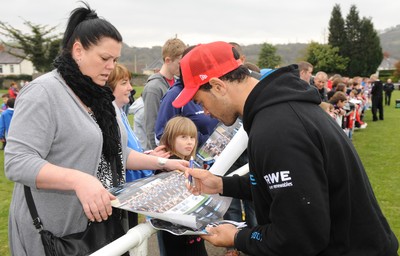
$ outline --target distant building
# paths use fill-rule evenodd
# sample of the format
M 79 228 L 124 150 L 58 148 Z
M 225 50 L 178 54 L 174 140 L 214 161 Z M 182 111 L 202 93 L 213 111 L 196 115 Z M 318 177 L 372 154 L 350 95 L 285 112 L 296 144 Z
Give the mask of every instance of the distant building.
M 378 68 L 378 72 L 380 70 L 396 70 L 395 65 L 399 60 L 394 59 L 389 57 L 384 57 L 381 63 Z
M 32 75 L 35 71 L 33 64 L 31 61 L 9 54 L 11 53 L 6 52 L 4 46 L 0 45 L 0 76 L 15 75 L 22 75 L 20 74 Z
M 163 62 L 162 58 L 159 58 L 151 63 L 150 65 L 143 69 L 143 74 L 147 75 L 151 75 L 159 72 L 163 64 Z

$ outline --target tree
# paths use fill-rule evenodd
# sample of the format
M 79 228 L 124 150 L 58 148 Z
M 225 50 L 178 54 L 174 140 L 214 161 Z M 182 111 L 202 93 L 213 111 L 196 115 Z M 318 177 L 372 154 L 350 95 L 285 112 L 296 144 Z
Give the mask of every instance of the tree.
M 306 57 L 306 61 L 312 64 L 314 68 L 313 69 L 315 73 L 319 71 L 323 71 L 327 73 L 342 73 L 346 70 L 349 59 L 345 57 L 339 56 L 339 47 L 333 47 L 330 45 L 324 44 L 320 44 L 315 42 L 311 42 L 307 49 Z
M 26 34 L 10 25 L 0 21 L 0 34 L 12 39 L 13 42 L 9 43 L 2 41 L 3 44 L 9 47 L 9 53 L 15 56 L 31 61 L 38 72 L 46 72 L 52 69 L 52 64 L 54 59 L 60 51 L 61 37 L 58 35 L 53 34 L 56 27 L 47 28 L 49 26 L 34 24 L 26 20 L 24 24 L 30 28 L 32 34 Z
M 380 43 L 380 39 L 376 31 L 373 26 L 371 19 L 367 18 L 363 18 L 361 22 L 360 32 L 362 38 L 361 49 L 364 66 L 363 70 L 360 73 L 361 76 L 369 76 L 374 73 L 375 73 L 377 69 L 381 63 L 383 58 L 383 54 L 382 49 Z
M 278 66 L 281 62 L 281 57 L 278 55 L 276 55 L 276 51 L 277 49 L 272 45 L 267 43 L 263 43 L 263 44 L 260 51 L 259 58 L 257 65 L 261 68 L 274 68 Z
M 345 29 L 345 23 L 341 13 L 341 10 L 340 5 L 336 4 L 333 9 L 331 15 L 331 17 L 329 21 L 329 29 L 328 44 L 332 46 L 333 47 L 338 47 L 340 54 L 344 54 L 339 50 L 342 49 L 343 45 L 346 40 L 346 34 L 344 33 Z
M 395 70 L 393 76 L 394 74 L 393 80 L 400 80 L 400 61 L 399 61 L 395 63 Z
M 350 60 L 347 70 L 347 75 L 352 76 L 359 76 L 363 71 L 365 67 L 363 61 L 362 54 L 362 46 L 360 29 L 361 27 L 361 22 L 359 17 L 359 13 L 355 5 L 350 6 L 350 11 L 346 18 L 345 28 L 346 38 L 341 51 L 343 55 L 349 58 Z
M 349 61 L 347 69 L 341 74 L 349 76 L 368 76 L 375 72 L 382 60 L 382 49 L 380 45 L 380 40 L 373 26 L 371 19 L 364 18 L 360 19 L 356 5 L 352 5 L 343 26 L 339 5 L 335 5 L 330 22 L 329 44 L 334 47 L 339 47 L 339 54 L 343 57 L 347 57 Z

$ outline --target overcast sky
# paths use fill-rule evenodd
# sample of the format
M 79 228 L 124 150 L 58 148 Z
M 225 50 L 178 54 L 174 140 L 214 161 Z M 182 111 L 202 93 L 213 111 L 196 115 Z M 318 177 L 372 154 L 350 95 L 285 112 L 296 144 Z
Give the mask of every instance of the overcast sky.
M 360 18 L 365 17 L 372 18 L 375 29 L 380 30 L 386 29 L 400 24 L 400 1 L 396 0 L 334 0 L 273 1 L 261 0 L 87 0 L 90 6 L 97 11 L 98 15 L 103 17 L 112 23 L 121 33 L 126 44 L 138 47 L 150 47 L 156 45 L 161 45 L 168 39 L 176 35 L 189 45 L 220 40 L 225 41 L 234 41 L 243 45 L 258 44 L 266 42 L 274 44 L 281 43 L 307 43 L 313 40 L 322 43 L 327 41 L 329 19 L 334 5 L 339 3 L 344 19 L 353 3 L 357 6 Z M 75 0 L 0 0 L 0 20 L 25 32 L 30 32 L 23 24 L 24 20 L 43 25 L 56 26 L 59 31 L 63 33 L 70 11 L 81 5 Z

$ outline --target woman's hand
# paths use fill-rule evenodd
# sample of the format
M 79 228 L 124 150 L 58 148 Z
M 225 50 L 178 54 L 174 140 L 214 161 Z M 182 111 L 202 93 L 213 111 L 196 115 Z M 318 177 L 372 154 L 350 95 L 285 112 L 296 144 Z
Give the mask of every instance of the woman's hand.
M 165 169 L 169 171 L 179 170 L 181 171 L 185 171 L 189 165 L 189 162 L 185 160 L 169 159 L 167 159 L 163 167 L 163 169 Z
M 50 189 L 68 191 L 75 191 L 76 194 L 82 205 L 84 212 L 89 220 L 94 221 L 99 221 L 106 220 L 112 213 L 111 201 L 117 198 L 107 191 L 109 190 L 104 188 L 100 181 L 95 177 L 79 170 L 66 168 L 47 163 L 41 169 L 36 178 L 36 187 L 40 189 Z
M 165 158 L 169 158 L 171 155 L 170 153 L 165 150 L 166 146 L 164 145 L 160 145 L 162 146 L 159 146 L 155 148 L 153 149 L 155 150 L 150 151 L 149 155 Z
M 84 211 L 87 217 L 91 221 L 96 221 L 100 222 L 107 219 L 112 213 L 111 200 L 117 199 L 108 190 L 104 188 L 100 181 L 95 177 L 85 173 L 79 172 L 76 176 L 76 180 L 74 188 L 75 192 L 81 203 Z

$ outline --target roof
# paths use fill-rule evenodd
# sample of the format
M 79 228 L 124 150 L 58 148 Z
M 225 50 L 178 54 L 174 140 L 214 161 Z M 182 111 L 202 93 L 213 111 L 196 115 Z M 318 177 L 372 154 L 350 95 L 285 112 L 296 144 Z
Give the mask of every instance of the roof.
M 384 58 L 378 68 L 378 70 L 390 70 L 395 69 L 395 65 L 398 61 L 398 60 L 388 57 L 389 58 Z
M 163 64 L 163 62 L 162 58 L 158 58 L 160 59 L 157 59 L 150 64 L 150 65 L 145 68 L 145 70 L 155 70 L 159 69 L 157 70 L 161 69 L 161 68 Z
M 22 62 L 23 60 L 22 58 L 18 57 L 15 56 L 8 53 L 8 52 L 3 51 L 1 52 L 0 53 L 0 64 L 18 64 Z

